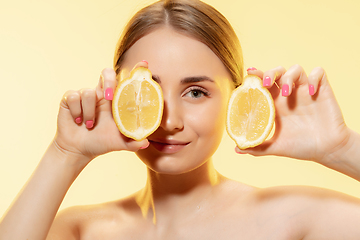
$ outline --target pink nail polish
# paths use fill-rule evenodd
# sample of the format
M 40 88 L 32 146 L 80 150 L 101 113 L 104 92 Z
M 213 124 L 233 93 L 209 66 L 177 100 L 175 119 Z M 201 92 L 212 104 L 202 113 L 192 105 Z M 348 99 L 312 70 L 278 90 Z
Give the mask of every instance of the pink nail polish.
M 82 122 L 82 121 L 81 117 L 77 117 L 75 120 L 76 123 L 79 124 Z
M 258 70 L 254 67 L 251 67 L 247 69 L 247 71 L 251 71 Z
M 113 100 L 113 89 L 111 88 L 107 88 L 105 91 L 105 99 L 108 100 Z
M 239 151 L 237 147 L 235 147 L 235 152 L 239 154 L 246 154 L 244 153 Z
M 93 120 L 90 120 L 86 121 L 86 126 L 89 130 L 90 129 L 93 127 L 94 121 Z
M 271 78 L 267 76 L 266 76 L 263 81 L 263 86 L 266 87 L 271 86 Z
M 309 87 L 309 93 L 312 97 L 315 93 L 314 85 L 310 84 Z
M 282 96 L 288 96 L 289 94 L 289 85 L 287 84 L 283 84 L 282 89 Z
M 142 62 L 146 63 L 147 64 L 149 63 L 145 60 L 142 60 Z
M 141 149 L 145 149 L 149 147 L 150 143 L 149 141 L 147 145 L 140 148 Z

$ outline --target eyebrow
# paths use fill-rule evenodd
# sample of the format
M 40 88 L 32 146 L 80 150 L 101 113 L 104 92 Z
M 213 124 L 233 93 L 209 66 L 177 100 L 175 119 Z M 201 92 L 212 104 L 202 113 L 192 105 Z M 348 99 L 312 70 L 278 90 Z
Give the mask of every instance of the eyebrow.
M 213 82 L 215 81 L 209 77 L 205 76 L 190 76 L 192 77 L 188 77 L 181 79 L 180 83 L 183 84 L 193 83 L 206 81 Z M 156 83 L 161 83 L 160 77 L 156 75 L 153 75 L 152 77 L 154 81 L 158 82 Z

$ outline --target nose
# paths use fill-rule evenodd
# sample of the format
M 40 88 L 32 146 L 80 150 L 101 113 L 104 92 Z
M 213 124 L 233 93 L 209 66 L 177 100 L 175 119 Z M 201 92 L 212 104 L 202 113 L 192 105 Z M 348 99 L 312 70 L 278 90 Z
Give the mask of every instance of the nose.
M 168 132 L 172 132 L 182 130 L 184 126 L 183 122 L 183 118 L 182 109 L 175 99 L 164 99 L 164 107 L 162 119 L 160 126 L 163 129 Z

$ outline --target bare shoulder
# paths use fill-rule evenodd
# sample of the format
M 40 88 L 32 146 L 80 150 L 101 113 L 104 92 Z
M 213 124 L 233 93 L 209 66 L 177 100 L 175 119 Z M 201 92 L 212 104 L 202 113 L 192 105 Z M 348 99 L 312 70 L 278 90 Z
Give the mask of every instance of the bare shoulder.
M 307 213 L 320 212 L 329 206 L 335 207 L 338 206 L 350 206 L 359 207 L 360 199 L 354 197 L 343 193 L 327 189 L 308 186 L 279 186 L 267 188 L 258 189 L 252 193 L 250 197 L 253 203 L 257 205 L 270 206 L 275 209 L 280 208 L 290 212 L 294 211 L 297 215 L 301 212 Z M 275 207 L 280 206 L 282 207 Z
M 357 227 L 360 222 L 360 199 L 338 192 L 321 188 L 306 186 L 285 186 L 255 190 L 250 198 L 255 207 L 260 211 L 259 214 L 263 219 L 269 218 L 286 220 L 291 231 L 297 232 L 303 234 L 303 239 L 359 239 L 360 235 L 360 229 Z
M 101 239 L 106 236 L 110 236 L 113 234 L 119 234 L 121 231 L 121 227 L 125 229 L 130 222 L 134 222 L 141 213 L 139 211 L 133 196 L 130 196 L 126 198 L 116 201 L 99 204 L 83 206 L 76 206 L 64 209 L 58 213 L 51 228 L 49 235 L 49 239 L 62 239 L 73 240 L 82 238 L 89 239 Z
M 218 205 L 227 206 L 221 209 L 221 213 L 225 214 L 223 221 L 227 223 L 227 219 L 240 224 L 235 228 L 240 229 L 245 226 L 243 231 L 253 235 L 248 239 L 258 239 L 253 236 L 260 236 L 259 239 L 302 239 L 306 240 L 315 239 L 360 239 L 360 228 L 358 228 L 360 221 L 360 200 L 352 196 L 326 189 L 307 186 L 281 186 L 266 188 L 259 188 L 248 186 L 230 180 L 225 182 L 222 188 L 224 198 L 218 200 Z
M 279 186 L 264 188 L 260 188 L 248 185 L 232 180 L 226 180 L 221 188 L 226 198 L 234 199 L 241 204 L 245 203 L 237 200 L 244 200 L 248 204 L 254 206 L 257 208 L 262 206 L 265 207 L 270 206 L 273 208 L 280 205 L 282 209 L 288 205 L 292 209 L 297 206 L 296 210 L 301 207 L 310 207 L 319 205 L 326 206 L 327 204 L 340 203 L 357 206 L 359 205 L 360 199 L 343 193 L 323 188 L 308 186 Z

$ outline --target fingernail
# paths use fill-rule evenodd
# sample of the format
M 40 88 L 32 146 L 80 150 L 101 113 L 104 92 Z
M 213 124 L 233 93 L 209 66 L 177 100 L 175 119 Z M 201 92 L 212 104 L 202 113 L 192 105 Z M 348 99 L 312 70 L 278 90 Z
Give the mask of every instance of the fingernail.
M 289 85 L 287 84 L 283 84 L 282 89 L 282 96 L 288 96 L 289 94 Z
M 93 120 L 89 120 L 87 121 L 86 122 L 86 127 L 89 129 L 93 127 L 94 121 Z
M 239 151 L 238 147 L 235 147 L 235 152 L 239 154 L 246 154 L 244 153 Z
M 249 71 L 251 71 L 258 70 L 254 67 L 250 67 L 246 70 Z
M 142 62 L 146 63 L 147 64 L 149 63 L 145 60 L 142 60 Z
M 77 117 L 75 120 L 76 123 L 79 124 L 82 122 L 82 121 L 81 117 Z
M 147 145 L 140 148 L 141 149 L 145 149 L 149 147 L 150 143 L 149 141 Z
M 271 78 L 267 76 L 266 76 L 263 81 L 263 86 L 266 87 L 271 86 Z
M 108 100 L 113 100 L 113 89 L 111 88 L 107 88 L 105 91 L 105 99 Z
M 315 93 L 314 85 L 310 84 L 309 87 L 309 93 L 312 97 Z

